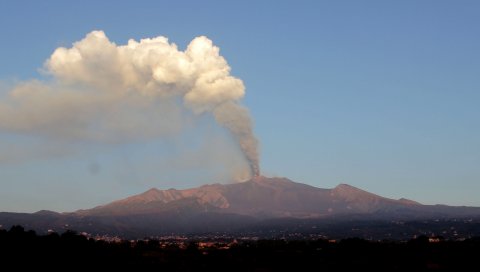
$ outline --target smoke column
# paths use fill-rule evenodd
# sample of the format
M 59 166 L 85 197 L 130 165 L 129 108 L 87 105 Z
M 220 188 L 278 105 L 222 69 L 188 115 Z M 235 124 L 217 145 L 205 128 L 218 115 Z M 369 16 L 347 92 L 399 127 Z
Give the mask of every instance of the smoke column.
M 11 131 L 29 134 L 39 134 L 53 138 L 103 140 L 121 137 L 159 137 L 177 133 L 179 120 L 175 117 L 178 101 L 185 108 L 197 115 L 204 114 L 212 114 L 217 123 L 229 130 L 238 143 L 250 166 L 250 173 L 255 176 L 259 175 L 259 161 L 258 142 L 253 133 L 252 121 L 247 109 L 241 105 L 240 100 L 245 96 L 245 88 L 243 82 L 230 74 L 230 68 L 226 61 L 220 54 L 220 50 L 208 38 L 203 36 L 193 39 L 184 51 L 180 50 L 165 37 L 146 38 L 139 41 L 131 39 L 124 45 L 117 45 L 109 40 L 103 31 L 92 31 L 81 40 L 76 42 L 69 48 L 61 47 L 56 49 L 44 65 L 44 72 L 52 77 L 52 80 L 44 81 L 34 80 L 23 82 L 14 88 L 6 101 L 0 101 L 0 130 Z
M 255 176 L 260 176 L 259 160 L 258 147 L 258 142 L 253 133 L 252 123 L 247 109 L 246 108 L 234 103 L 225 103 L 214 109 L 214 116 L 218 123 L 228 128 L 237 139 L 243 152 L 249 162 L 252 174 Z

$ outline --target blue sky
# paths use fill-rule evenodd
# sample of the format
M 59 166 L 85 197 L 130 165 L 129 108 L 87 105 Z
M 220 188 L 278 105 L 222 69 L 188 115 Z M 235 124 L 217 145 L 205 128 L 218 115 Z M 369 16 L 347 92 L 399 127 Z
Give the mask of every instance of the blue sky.
M 284 176 L 296 181 L 327 188 L 346 183 L 391 198 L 405 197 L 429 204 L 480 205 L 480 141 L 480 34 L 480 3 L 476 1 L 236 1 L 140 1 L 133 3 L 114 1 L 1 1 L 0 6 L 0 95 L 5 95 L 11 87 L 25 80 L 46 78 L 39 70 L 57 47 L 69 47 L 93 30 L 103 30 L 112 42 L 123 45 L 130 39 L 165 36 L 183 50 L 193 38 L 204 34 L 213 41 L 232 68 L 232 74 L 243 80 L 246 87 L 245 105 L 249 108 L 255 122 L 255 130 L 261 146 L 261 165 L 264 176 Z M 213 163 L 177 170 L 171 160 L 181 156 L 196 158 L 191 149 L 202 149 L 202 139 L 219 139 L 220 145 L 230 146 L 228 138 L 207 119 L 204 126 L 196 126 L 197 140 L 132 143 L 118 147 L 90 146 L 86 152 L 0 163 L 0 211 L 33 211 L 43 209 L 67 211 L 95 206 L 152 188 L 184 188 L 210 182 L 216 167 Z M 31 144 L 30 135 L 18 135 L 0 130 L 1 146 Z

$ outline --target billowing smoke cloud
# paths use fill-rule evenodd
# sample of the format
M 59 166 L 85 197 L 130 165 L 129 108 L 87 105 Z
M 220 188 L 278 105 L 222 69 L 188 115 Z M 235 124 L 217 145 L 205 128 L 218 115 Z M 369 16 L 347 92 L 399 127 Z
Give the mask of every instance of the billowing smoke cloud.
M 103 31 L 93 31 L 69 48 L 57 48 L 44 65 L 44 72 L 52 76 L 51 81 L 42 81 L 34 80 L 18 84 L 0 104 L 0 131 L 23 133 L 30 135 L 35 134 L 55 139 L 89 141 L 126 141 L 137 139 L 147 139 L 178 134 L 187 120 L 182 111 L 187 109 L 197 115 L 211 112 L 218 124 L 228 129 L 237 141 L 250 165 L 251 174 L 259 175 L 258 156 L 258 144 L 253 132 L 251 119 L 247 109 L 239 104 L 245 93 L 245 88 L 241 80 L 230 75 L 230 68 L 225 60 L 219 53 L 219 48 L 213 45 L 212 41 L 203 36 L 195 38 L 184 51 L 178 50 L 177 46 L 164 37 L 159 37 L 137 41 L 130 39 L 126 45 L 117 45 L 109 40 Z

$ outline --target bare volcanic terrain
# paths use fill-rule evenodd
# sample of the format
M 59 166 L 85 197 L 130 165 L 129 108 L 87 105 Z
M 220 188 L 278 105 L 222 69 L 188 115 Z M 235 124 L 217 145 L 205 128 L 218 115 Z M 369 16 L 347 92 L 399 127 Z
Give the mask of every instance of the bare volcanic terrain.
M 346 184 L 341 184 L 332 189 L 323 189 L 292 181 L 285 178 L 271 178 L 260 176 L 242 183 L 205 185 L 197 188 L 181 190 L 172 189 L 164 190 L 153 188 L 143 193 L 90 209 L 81 210 L 71 213 L 59 213 L 44 211 L 31 214 L 9 213 L 0 213 L 0 223 L 3 227 L 18 224 L 41 231 L 49 229 L 59 230 L 67 228 L 98 234 L 112 234 L 130 237 L 140 237 L 170 233 L 197 233 L 251 231 L 257 228 L 275 228 L 279 225 L 292 225 L 286 222 L 300 222 L 304 225 L 351 221 L 376 222 L 389 222 L 393 220 L 414 220 L 480 217 L 480 208 L 472 207 L 456 207 L 441 205 L 424 205 L 408 199 L 390 199 L 373 194 Z
M 226 185 L 219 184 L 205 185 L 197 188 L 182 190 L 171 189 L 167 190 L 160 190 L 153 188 L 141 194 L 133 196 L 91 209 L 76 211 L 77 215 L 120 215 L 158 213 L 179 206 L 190 206 L 192 210 L 197 210 L 206 212 L 229 213 L 259 217 L 289 217 L 304 218 L 319 217 L 338 214 L 371 213 L 413 207 L 421 204 L 406 199 L 396 200 L 384 198 L 346 184 L 341 184 L 332 189 L 322 189 L 295 182 L 285 178 L 268 178 L 261 176 L 246 182 Z
M 323 189 L 300 183 L 297 183 L 285 178 L 269 178 L 261 176 L 242 183 L 205 185 L 197 188 L 182 190 L 171 189 L 165 190 L 160 190 L 153 188 L 143 193 L 87 210 L 80 210 L 75 213 L 84 216 L 147 214 L 161 213 L 173 209 L 230 214 L 235 214 L 263 218 L 289 217 L 302 218 L 316 218 L 336 215 L 359 214 L 389 214 L 393 216 L 407 214 L 414 216 L 433 215 L 461 215 L 476 214 L 480 212 L 480 208 L 460 207 L 453 207 L 442 205 L 422 205 L 415 201 L 402 198 L 397 200 L 382 197 L 346 184 L 341 184 L 332 189 Z

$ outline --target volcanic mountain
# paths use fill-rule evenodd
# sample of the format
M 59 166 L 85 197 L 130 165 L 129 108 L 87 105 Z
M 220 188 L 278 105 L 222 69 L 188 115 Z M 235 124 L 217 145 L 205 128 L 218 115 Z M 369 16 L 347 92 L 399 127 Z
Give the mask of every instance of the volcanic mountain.
M 205 185 L 197 188 L 182 190 L 171 189 L 167 190 L 160 190 L 153 188 L 141 194 L 90 209 L 77 211 L 78 215 L 116 215 L 147 214 L 158 213 L 173 208 L 189 208 L 197 211 L 246 215 L 259 218 L 266 217 L 294 217 L 298 218 L 326 216 L 336 214 L 348 214 L 371 213 L 396 209 L 409 208 L 421 204 L 406 199 L 396 200 L 381 197 L 346 184 L 341 184 L 332 189 L 322 189 L 304 184 L 294 182 L 285 178 L 269 178 L 261 176 L 246 182 L 225 185 L 219 184 Z
M 260 176 L 242 183 L 205 185 L 197 188 L 181 190 L 172 189 L 164 190 L 153 188 L 143 193 L 90 209 L 77 211 L 72 213 L 58 213 L 43 211 L 31 214 L 0 213 L 0 225 L 7 226 L 15 224 L 21 224 L 38 230 L 71 228 L 92 233 L 117 234 L 130 237 L 138 237 L 171 233 L 200 233 L 226 231 L 235 231 L 241 229 L 254 229 L 259 226 L 274 226 L 286 220 L 309 220 L 331 222 L 342 220 L 362 220 L 379 221 L 404 220 L 480 216 L 480 208 L 470 207 L 454 207 L 442 205 L 424 205 L 408 199 L 395 200 L 379 196 L 345 184 L 341 184 L 332 189 L 323 189 L 295 182 L 285 178 L 271 178 Z

